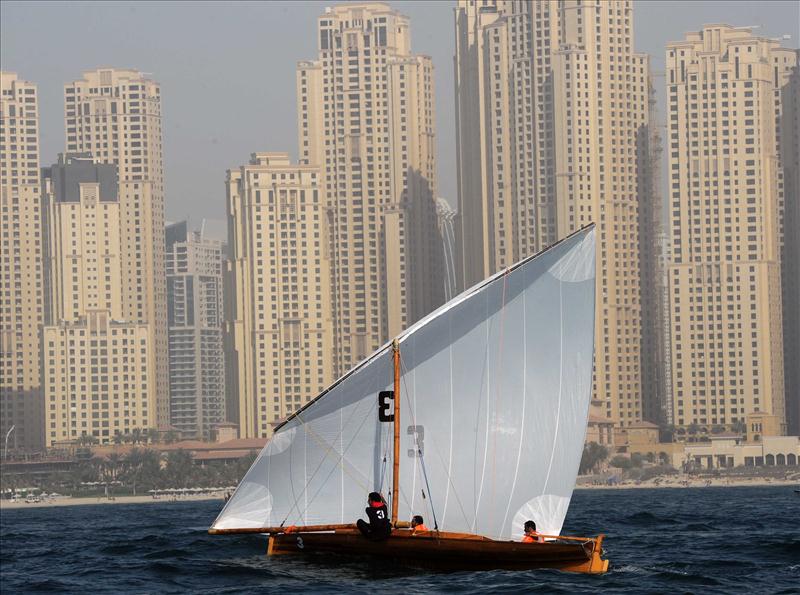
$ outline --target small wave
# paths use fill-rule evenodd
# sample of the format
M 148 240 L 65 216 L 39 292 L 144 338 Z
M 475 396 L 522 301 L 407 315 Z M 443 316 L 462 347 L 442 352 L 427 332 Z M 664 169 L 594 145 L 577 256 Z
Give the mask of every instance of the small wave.
M 153 562 L 147 565 L 147 568 L 150 570 L 160 574 L 178 574 L 183 572 L 180 566 L 176 564 L 162 561 L 156 561 L 158 562 Z
M 25 588 L 29 591 L 56 592 L 63 591 L 67 591 L 71 590 L 71 586 L 65 582 L 54 579 L 46 579 L 37 581 L 35 580 L 26 582 Z
M 705 523 L 691 523 L 685 526 L 685 530 L 695 532 L 708 531 L 712 531 L 716 529 L 716 528 L 709 524 Z
M 181 549 L 159 549 L 159 550 L 148 552 L 141 557 L 144 559 L 179 559 L 187 556 L 191 554 L 191 550 Z
M 655 573 L 654 576 L 657 578 L 662 578 L 668 581 L 673 582 L 688 583 L 705 586 L 718 586 L 722 584 L 719 581 L 712 577 L 695 573 L 691 573 L 669 570 L 665 569 Z
M 614 573 L 623 573 L 644 574 L 648 574 L 652 572 L 645 568 L 633 565 L 627 565 L 617 566 L 611 565 L 609 572 Z
M 622 520 L 628 524 L 643 526 L 646 526 L 662 524 L 666 524 L 673 525 L 679 523 L 675 519 L 668 517 L 661 517 L 646 511 L 642 511 L 627 516 Z

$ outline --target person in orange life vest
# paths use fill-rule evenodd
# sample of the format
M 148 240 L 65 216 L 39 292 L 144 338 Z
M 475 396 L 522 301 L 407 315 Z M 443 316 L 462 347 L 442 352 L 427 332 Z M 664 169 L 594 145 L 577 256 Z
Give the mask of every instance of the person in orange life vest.
M 413 515 L 411 522 L 411 526 L 412 534 L 430 531 L 424 524 L 424 521 L 422 515 Z
M 360 532 L 369 539 L 376 541 L 386 539 L 391 532 L 391 525 L 387 507 L 383 498 L 378 492 L 371 492 L 368 497 L 368 502 L 369 506 L 365 509 L 369 522 L 359 519 L 356 524 Z
M 524 525 L 524 530 L 525 534 L 522 539 L 522 543 L 544 543 L 544 538 L 537 534 L 535 522 L 531 520 L 527 520 Z

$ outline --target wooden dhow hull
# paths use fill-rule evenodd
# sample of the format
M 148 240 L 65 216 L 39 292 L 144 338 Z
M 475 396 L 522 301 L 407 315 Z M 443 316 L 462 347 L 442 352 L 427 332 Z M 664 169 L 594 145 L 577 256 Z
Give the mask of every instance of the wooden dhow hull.
M 601 557 L 603 536 L 571 541 L 548 541 L 544 543 L 524 543 L 509 541 L 498 541 L 477 535 L 431 531 L 414 535 L 410 531 L 398 530 L 382 541 L 370 541 L 356 530 L 345 529 L 332 532 L 279 533 L 270 536 L 267 554 L 271 556 L 305 554 L 329 554 L 376 557 L 408 565 L 438 570 L 480 570 L 503 569 L 513 570 L 547 568 L 579 573 L 600 574 L 607 571 L 609 562 Z

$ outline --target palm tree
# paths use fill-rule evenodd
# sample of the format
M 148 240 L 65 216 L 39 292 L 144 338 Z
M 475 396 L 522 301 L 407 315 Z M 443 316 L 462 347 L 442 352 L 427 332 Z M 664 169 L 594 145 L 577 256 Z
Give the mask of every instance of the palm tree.
M 123 458 L 118 452 L 111 452 L 106 458 L 104 469 L 106 480 L 116 481 L 123 465 Z
M 114 436 L 113 441 L 115 445 L 120 445 L 122 444 L 124 440 L 124 436 L 118 431 L 117 430 Z
M 188 487 L 188 481 L 192 474 L 193 460 L 189 452 L 180 449 L 168 453 L 165 471 L 167 481 L 175 487 Z
M 595 442 L 590 442 L 584 446 L 584 451 L 581 459 L 579 472 L 583 474 L 593 471 L 601 462 L 607 458 L 609 453 L 607 448 Z
M 141 428 L 136 427 L 131 430 L 131 440 L 134 445 L 141 443 L 143 440 L 143 432 Z
M 144 459 L 141 449 L 133 448 L 124 459 L 125 467 L 124 476 L 126 481 L 130 481 L 132 487 L 133 495 L 136 496 L 136 485 Z
M 90 434 L 84 434 L 79 437 L 77 441 L 79 445 L 84 446 L 98 444 L 98 439 L 94 435 Z

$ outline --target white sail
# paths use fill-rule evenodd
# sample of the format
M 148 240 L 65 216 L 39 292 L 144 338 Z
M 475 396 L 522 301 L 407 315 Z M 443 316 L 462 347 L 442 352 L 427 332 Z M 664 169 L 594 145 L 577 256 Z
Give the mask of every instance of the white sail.
M 480 283 L 413 325 L 399 337 L 402 364 L 401 382 L 400 519 L 421 513 L 430 527 L 435 517 L 440 530 L 474 533 L 504 539 L 521 537 L 524 520 L 533 519 L 541 533 L 559 534 L 572 493 L 582 451 L 590 398 L 594 335 L 595 255 L 593 226 L 576 233 L 550 249 Z M 393 387 L 392 349 L 387 344 L 278 429 L 212 527 L 218 529 L 352 522 L 362 516 L 368 491 L 391 492 L 392 424 L 379 421 L 379 393 Z

